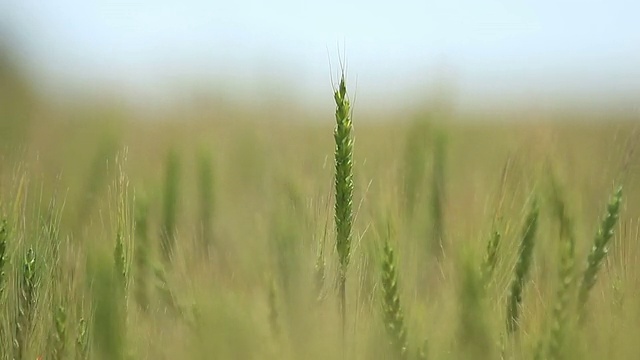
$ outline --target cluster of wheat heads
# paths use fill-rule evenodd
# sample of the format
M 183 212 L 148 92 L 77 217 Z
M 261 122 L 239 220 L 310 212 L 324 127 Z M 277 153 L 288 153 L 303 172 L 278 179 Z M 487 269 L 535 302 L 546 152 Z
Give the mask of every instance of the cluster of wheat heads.
M 491 358 L 492 349 L 501 350 L 502 358 L 507 356 L 507 343 L 518 343 L 524 295 L 533 261 L 541 208 L 536 194 L 530 197 L 529 211 L 523 224 L 519 247 L 506 302 L 505 327 L 498 344 L 493 344 L 482 315 L 485 292 L 492 279 L 498 261 L 502 236 L 500 230 L 494 229 L 486 247 L 486 254 L 481 267 L 463 266 L 460 297 L 461 301 L 461 328 L 457 353 L 464 358 L 475 354 L 476 358 Z M 552 209 L 560 223 L 559 246 L 558 283 L 550 320 L 551 326 L 545 341 L 541 339 L 534 353 L 533 357 L 553 359 L 566 358 L 564 344 L 572 319 L 584 319 L 589 292 L 593 287 L 599 270 L 607 253 L 607 245 L 612 236 L 619 215 L 622 192 L 621 187 L 617 189 L 607 207 L 607 211 L 587 260 L 577 292 L 573 294 L 575 279 L 575 255 L 576 239 L 572 221 L 557 182 L 552 178 Z M 335 93 L 336 108 L 335 197 L 336 249 L 339 257 L 339 294 L 344 337 L 345 316 L 345 286 L 346 272 L 349 259 L 351 229 L 353 220 L 352 208 L 353 188 L 353 150 L 352 129 L 345 83 L 343 76 Z M 409 352 L 408 329 L 400 299 L 397 259 L 391 244 L 390 231 L 384 242 L 380 282 L 382 293 L 382 317 L 388 337 L 392 357 L 400 359 L 413 358 L 421 359 L 428 358 L 426 346 L 414 347 L 416 352 Z M 442 209 L 444 180 L 442 135 L 437 140 L 433 185 L 432 208 L 433 241 L 443 252 L 442 241 Z M 571 312 L 574 303 L 576 312 Z

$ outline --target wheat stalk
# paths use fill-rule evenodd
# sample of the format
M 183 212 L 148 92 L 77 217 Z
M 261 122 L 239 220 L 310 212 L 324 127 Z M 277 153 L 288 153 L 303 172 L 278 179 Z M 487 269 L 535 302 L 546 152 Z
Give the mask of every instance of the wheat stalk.
M 170 264 L 172 259 L 175 242 L 175 236 L 177 217 L 178 194 L 180 169 L 180 161 L 176 151 L 171 151 L 167 157 L 164 200 L 164 207 L 163 220 L 161 230 L 161 247 L 163 258 L 166 264 Z

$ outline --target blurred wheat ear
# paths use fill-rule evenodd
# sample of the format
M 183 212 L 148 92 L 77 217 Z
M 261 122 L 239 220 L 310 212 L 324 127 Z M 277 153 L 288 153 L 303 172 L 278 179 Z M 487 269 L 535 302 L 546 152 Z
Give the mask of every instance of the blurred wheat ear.
M 390 239 L 386 238 L 384 248 L 384 257 L 382 262 L 381 281 L 383 296 L 383 311 L 385 327 L 390 340 L 390 343 L 395 356 L 394 358 L 403 359 L 407 358 L 407 332 L 404 320 L 404 316 L 400 301 L 400 296 L 398 286 L 398 280 L 395 255 L 390 243 Z
M 150 265 L 150 248 L 148 230 L 148 203 L 143 199 L 138 199 L 135 203 L 135 218 L 134 259 L 135 268 L 134 270 L 135 278 L 134 282 L 135 286 L 135 298 L 137 303 L 141 310 L 146 311 L 149 306 L 149 287 Z
M 486 317 L 487 311 L 486 312 L 483 305 L 484 293 L 484 284 L 481 273 L 469 258 L 463 261 L 461 272 L 460 287 L 458 296 L 460 304 L 460 322 L 457 335 L 458 339 L 458 348 L 461 358 L 488 359 L 493 359 L 493 342 L 491 339 Z
M 21 359 L 25 356 L 28 349 L 29 337 L 34 324 L 33 323 L 37 301 L 39 280 L 36 267 L 37 263 L 36 255 L 33 248 L 29 248 L 24 257 L 22 264 L 23 268 L 20 286 L 20 294 L 18 302 L 18 309 L 14 345 L 14 355 L 17 359 Z
M 213 229 L 213 220 L 215 203 L 214 182 L 214 171 L 211 156 L 208 151 L 202 150 L 199 155 L 198 162 L 199 182 L 200 220 L 202 229 L 200 234 L 201 240 L 201 253 L 206 256 L 208 255 L 214 240 Z
M 560 229 L 560 240 L 559 245 L 560 261 L 558 275 L 558 286 L 554 308 L 553 307 L 551 332 L 549 340 L 547 359 L 561 359 L 565 340 L 569 327 L 569 308 L 571 305 L 571 294 L 575 280 L 574 278 L 575 256 L 575 234 L 572 221 L 563 195 L 563 190 L 555 177 L 551 177 L 552 187 L 552 200 L 554 211 L 559 223 Z
M 531 264 L 533 255 L 533 250 L 535 242 L 535 237 L 538 221 L 539 209 L 537 199 L 534 197 L 531 202 L 530 210 L 525 222 L 520 245 L 518 258 L 514 272 L 514 276 L 510 288 L 507 307 L 507 323 L 506 328 L 508 334 L 513 334 L 519 329 L 519 317 L 520 309 L 524 287 Z
M 492 279 L 494 271 L 498 261 L 499 256 L 498 252 L 500 247 L 501 235 L 500 231 L 494 229 L 487 244 L 485 258 L 481 268 L 482 278 L 483 283 L 485 288 L 489 285 Z

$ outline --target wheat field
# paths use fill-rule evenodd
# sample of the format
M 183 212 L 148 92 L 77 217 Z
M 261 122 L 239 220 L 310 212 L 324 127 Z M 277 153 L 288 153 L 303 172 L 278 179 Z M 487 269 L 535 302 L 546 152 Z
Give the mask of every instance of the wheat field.
M 335 106 L 320 114 L 284 104 L 263 107 L 192 104 L 159 114 L 139 114 L 112 103 L 57 107 L 37 100 L 29 93 L 3 89 L 4 101 L 0 114 L 0 359 L 635 359 L 640 352 L 640 261 L 637 116 L 622 114 L 595 115 L 566 113 L 460 114 L 436 107 L 387 113 L 366 112 L 350 102 L 348 82 L 341 81 L 334 90 Z

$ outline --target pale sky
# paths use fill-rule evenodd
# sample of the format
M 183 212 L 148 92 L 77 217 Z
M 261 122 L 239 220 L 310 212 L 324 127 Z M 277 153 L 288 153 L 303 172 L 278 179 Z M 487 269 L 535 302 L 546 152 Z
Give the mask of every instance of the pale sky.
M 385 98 L 400 102 L 403 94 L 419 91 L 441 79 L 449 79 L 462 103 L 479 99 L 509 101 L 513 98 L 569 96 L 584 100 L 620 96 L 640 99 L 640 1 L 556 1 L 548 0 L 526 1 L 434 1 L 299 1 L 289 0 L 267 1 L 139 0 L 135 1 L 77 0 L 0 0 L 0 23 L 11 30 L 20 45 L 23 59 L 42 81 L 55 89 L 116 88 L 133 97 L 172 93 L 177 84 L 197 84 L 200 88 L 221 91 L 219 83 L 235 93 L 261 94 L 270 83 L 269 91 L 285 92 L 292 88 L 296 99 L 313 99 L 331 93 L 329 63 L 335 72 L 338 67 L 338 51 L 346 53 L 349 77 L 357 86 L 359 101 L 372 104 Z

